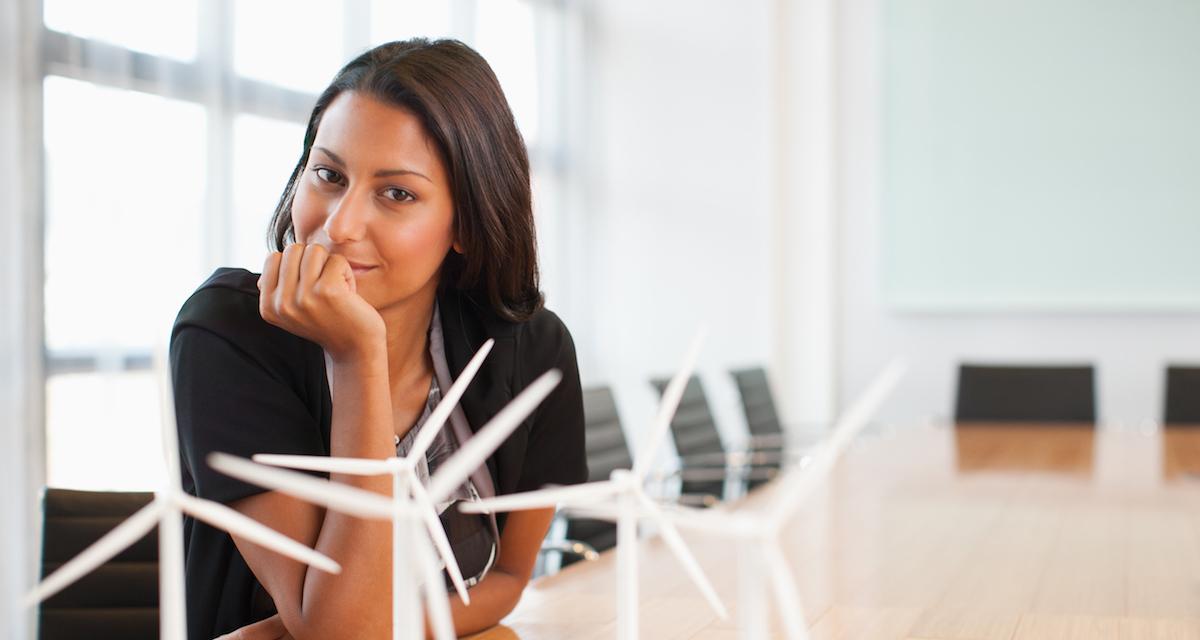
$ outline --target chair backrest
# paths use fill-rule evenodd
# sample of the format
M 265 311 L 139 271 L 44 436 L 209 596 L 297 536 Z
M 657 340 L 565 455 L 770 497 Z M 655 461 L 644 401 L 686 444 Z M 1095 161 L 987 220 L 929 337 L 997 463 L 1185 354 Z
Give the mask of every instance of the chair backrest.
M 955 417 L 959 422 L 982 421 L 1067 422 L 1094 423 L 1096 418 L 1095 385 L 1094 367 L 1090 365 L 1074 366 L 1003 366 L 962 364 L 959 368 Z
M 1200 367 L 1194 367 L 1171 365 L 1166 370 L 1166 388 L 1164 410 L 1164 424 L 1200 426 Z
M 749 431 L 752 436 L 778 436 L 782 429 L 765 370 L 762 366 L 732 370 L 731 373 L 739 392 Z
M 77 638 L 157 638 L 159 633 L 158 610 L 158 560 L 157 531 L 152 532 L 91 573 L 41 604 L 39 615 L 39 638 L 46 640 Z M 94 492 L 47 488 L 44 497 L 44 513 L 42 573 L 44 577 L 75 556 L 153 499 L 153 493 L 135 492 Z
M 585 422 L 586 453 L 589 469 L 589 481 L 607 480 L 613 470 L 620 468 L 630 469 L 632 464 L 631 452 L 625 438 L 613 393 L 609 386 L 597 386 L 583 389 L 583 403 Z
M 706 397 L 702 384 L 697 376 L 692 376 L 688 381 L 679 406 L 671 423 L 671 431 L 678 455 L 684 459 L 685 470 L 689 465 L 687 457 L 708 458 L 708 465 L 722 466 L 721 458 L 726 452 Z M 682 495 L 695 497 L 708 496 L 707 500 L 720 501 L 725 495 L 725 480 L 719 476 L 712 479 L 683 479 L 680 489 Z M 650 382 L 661 395 L 669 383 L 669 379 L 655 379 Z M 715 461 L 713 454 L 718 454 Z
M 609 386 L 597 386 L 583 389 L 583 403 L 585 422 L 585 443 L 589 472 L 589 481 L 607 480 L 614 469 L 622 468 L 629 469 L 632 465 L 631 453 L 623 432 L 613 392 Z M 616 527 L 612 522 L 572 517 L 567 520 L 566 539 L 586 543 L 599 552 L 616 546 Z M 563 567 L 581 559 L 567 554 L 561 561 Z
M 671 423 L 671 432 L 679 455 L 684 458 L 697 454 L 724 453 L 725 449 L 712 413 L 702 383 L 697 375 L 689 378 L 679 406 Z M 668 384 L 669 379 L 655 379 L 650 382 L 661 395 Z

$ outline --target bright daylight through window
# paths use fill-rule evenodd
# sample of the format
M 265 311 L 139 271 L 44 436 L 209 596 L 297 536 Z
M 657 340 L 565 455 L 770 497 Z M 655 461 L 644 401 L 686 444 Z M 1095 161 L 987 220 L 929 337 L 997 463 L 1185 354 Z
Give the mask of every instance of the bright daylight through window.
M 45 0 L 44 144 L 46 156 L 45 220 L 46 437 L 48 486 L 100 490 L 151 489 L 162 477 L 156 389 L 150 367 L 152 350 L 164 342 L 180 304 L 217 266 L 238 266 L 258 271 L 266 254 L 267 225 L 279 194 L 300 153 L 305 120 L 316 96 L 345 60 L 375 44 L 416 35 L 457 37 L 475 46 L 492 63 L 505 89 L 531 151 L 536 184 L 552 188 L 564 168 L 543 159 L 560 158 L 538 117 L 539 105 L 559 98 L 542 93 L 558 86 L 536 62 L 554 4 L 523 0 L 399 2 L 394 0 L 119 1 Z M 281 29 L 278 15 L 288 14 L 287 29 Z

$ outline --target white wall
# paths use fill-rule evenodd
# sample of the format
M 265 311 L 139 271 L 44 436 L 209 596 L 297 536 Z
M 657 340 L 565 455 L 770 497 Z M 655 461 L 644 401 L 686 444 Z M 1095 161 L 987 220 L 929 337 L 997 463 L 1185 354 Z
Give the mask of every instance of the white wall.
M 1092 361 L 1098 366 L 1099 411 L 1103 421 L 1127 423 L 1161 418 L 1163 364 L 1168 361 L 1200 361 L 1200 322 L 1195 314 L 1104 313 L 1100 314 L 968 313 L 899 313 L 886 308 L 880 294 L 881 208 L 879 78 L 880 5 L 884 0 L 849 0 L 843 4 L 840 39 L 842 79 L 840 84 L 842 165 L 840 239 L 840 314 L 839 376 L 842 402 L 865 383 L 891 353 L 907 353 L 912 367 L 905 382 L 885 408 L 883 418 L 905 422 L 952 415 L 955 365 L 963 359 Z
M 568 317 L 579 345 L 584 384 L 613 383 L 627 430 L 635 432 L 650 421 L 657 397 L 646 381 L 650 376 L 668 375 L 677 368 L 693 332 L 703 322 L 710 332 L 699 366 L 720 424 L 733 435 L 745 428 L 727 368 L 767 362 L 770 355 L 771 101 L 768 3 L 608 0 L 591 4 L 587 27 L 589 133 L 584 151 L 592 163 L 584 228 L 587 273 L 571 280 L 588 284 L 588 305 Z

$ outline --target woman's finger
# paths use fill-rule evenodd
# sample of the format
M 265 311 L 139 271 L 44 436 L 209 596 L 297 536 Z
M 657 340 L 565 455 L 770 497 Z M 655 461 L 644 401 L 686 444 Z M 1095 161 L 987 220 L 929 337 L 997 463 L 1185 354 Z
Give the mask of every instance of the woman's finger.
M 356 282 L 353 271 L 348 262 L 342 255 L 330 254 L 320 275 L 319 281 L 321 287 L 348 287 L 351 293 L 356 293 Z
M 290 637 L 278 613 L 263 620 L 251 624 L 219 637 L 215 640 L 277 640 Z
M 285 314 L 294 309 L 299 278 L 299 269 L 304 253 L 305 245 L 294 243 L 285 248 L 279 267 L 278 286 L 275 292 L 274 302 L 279 313 Z
M 298 287 L 296 292 L 298 305 L 304 296 L 310 295 L 330 255 L 323 245 L 311 244 L 306 247 L 299 267 L 299 276 Z
M 276 251 L 268 255 L 264 262 L 262 273 L 258 281 L 258 287 L 260 291 L 260 312 L 266 318 L 273 310 L 268 308 L 274 297 L 274 293 L 277 286 L 279 267 L 282 256 L 281 252 Z

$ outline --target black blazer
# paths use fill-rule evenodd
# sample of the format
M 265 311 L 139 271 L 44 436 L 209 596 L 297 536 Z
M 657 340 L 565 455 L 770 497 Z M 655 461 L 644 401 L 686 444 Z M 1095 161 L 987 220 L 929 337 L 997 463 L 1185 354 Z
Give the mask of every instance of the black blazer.
M 265 322 L 258 313 L 257 275 L 241 269 L 219 269 L 183 304 L 172 331 L 170 355 L 174 381 L 184 490 L 225 504 L 265 490 L 220 474 L 207 467 L 206 456 L 218 450 L 247 457 L 257 453 L 329 455 L 332 407 L 321 346 Z M 523 323 L 507 322 L 466 292 L 445 288 L 437 292 L 447 361 L 455 378 L 484 341 L 492 337 L 496 343 L 460 403 L 472 429 L 480 428 L 530 382 L 550 368 L 561 369 L 563 381 L 487 462 L 498 494 L 536 489 L 547 484 L 574 484 L 587 480 L 581 389 L 573 341 L 560 319 L 546 308 Z M 184 518 L 189 637 L 209 639 L 274 613 L 274 605 L 245 563 L 228 534 L 190 518 Z

